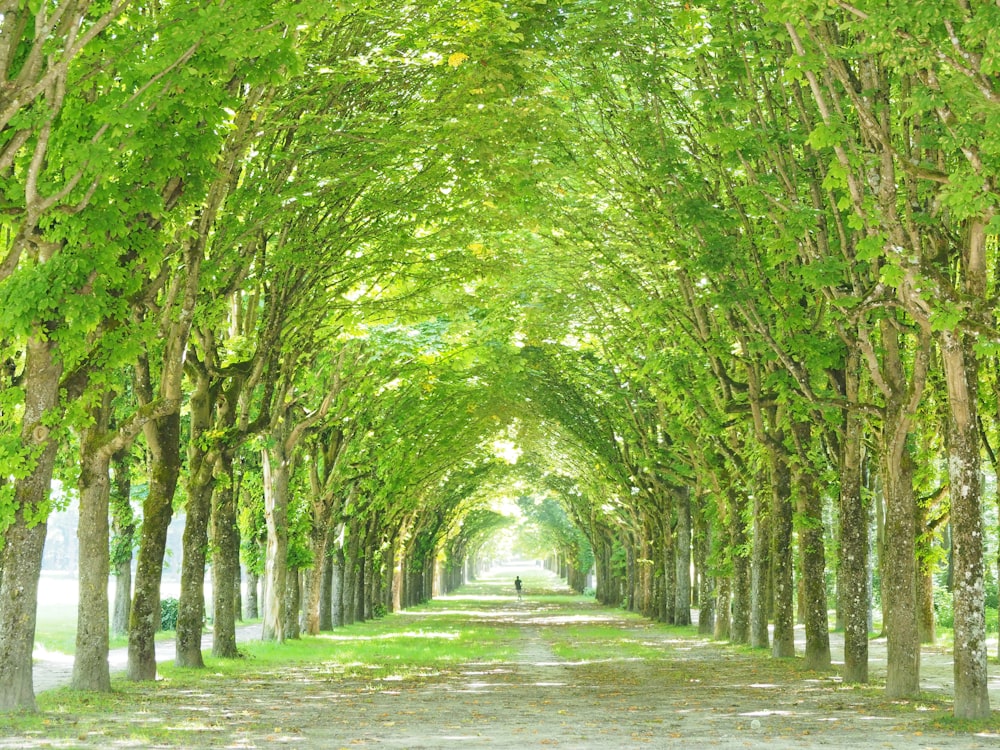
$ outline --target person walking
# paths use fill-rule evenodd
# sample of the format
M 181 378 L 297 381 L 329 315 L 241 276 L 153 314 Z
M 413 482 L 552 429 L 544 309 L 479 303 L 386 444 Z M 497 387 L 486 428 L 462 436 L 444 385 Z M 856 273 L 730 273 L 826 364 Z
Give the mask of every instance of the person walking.
M 517 600 L 521 602 L 522 596 L 522 582 L 519 576 L 517 576 L 514 581 L 517 596 Z

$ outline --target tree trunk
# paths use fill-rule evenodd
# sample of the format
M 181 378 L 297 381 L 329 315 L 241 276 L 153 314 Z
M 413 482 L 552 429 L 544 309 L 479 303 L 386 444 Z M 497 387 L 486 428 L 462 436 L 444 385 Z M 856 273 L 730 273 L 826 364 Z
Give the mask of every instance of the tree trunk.
M 978 334 L 945 330 L 940 332 L 942 358 L 949 403 L 949 483 L 950 487 L 954 586 L 954 666 L 955 692 L 954 713 L 957 718 L 975 720 L 989 718 L 990 708 L 987 687 L 987 655 L 984 601 L 985 564 L 982 519 L 981 449 L 979 432 L 978 401 L 979 356 L 976 350 Z M 987 301 L 986 225 L 983 220 L 970 221 L 962 254 L 963 290 L 970 300 Z M 975 323 L 992 323 L 992 314 L 974 311 Z M 974 310 L 988 309 L 979 304 Z
M 921 644 L 933 644 L 936 639 L 935 614 L 934 610 L 933 593 L 934 586 L 933 573 L 934 564 L 929 558 L 932 546 L 931 534 L 921 533 L 927 529 L 927 508 L 919 501 L 916 505 L 917 519 L 915 524 L 917 531 L 917 576 L 916 587 L 917 607 L 915 613 L 917 624 L 919 640 Z
M 150 681 L 156 679 L 155 634 L 159 624 L 160 608 L 160 588 L 167 533 L 172 514 L 172 503 L 180 470 L 180 414 L 176 412 L 148 423 L 145 430 L 151 458 L 148 495 L 143 504 L 143 520 L 140 531 L 140 541 L 129 633 L 127 679 L 134 681 Z
M 109 543 L 110 539 L 109 516 L 110 486 L 109 470 L 111 455 L 103 449 L 102 440 L 107 432 L 110 418 L 111 396 L 108 392 L 101 404 L 93 410 L 94 424 L 82 432 L 80 446 L 78 547 L 79 595 L 75 654 L 71 686 L 77 690 L 110 692 L 109 645 L 108 582 L 110 567 Z
M 398 610 L 398 585 L 398 569 L 396 564 L 398 543 L 398 530 L 382 552 L 383 572 L 383 597 L 382 601 L 388 614 Z M 470 580 L 470 571 L 472 564 L 471 560 L 466 557 L 459 574 L 459 585 L 463 585 Z
M 862 491 L 862 452 L 864 428 L 860 413 L 851 406 L 859 402 L 860 378 L 858 352 L 853 347 L 848 354 L 845 373 L 845 393 L 847 404 L 841 459 L 839 513 L 840 555 L 837 576 L 839 597 L 844 625 L 844 665 L 843 680 L 848 683 L 868 683 L 868 645 L 870 588 L 868 582 L 869 514 L 865 507 Z
M 113 573 L 115 580 L 115 595 L 112 607 L 111 632 L 112 636 L 119 637 L 127 634 L 130 615 L 132 588 L 132 570 L 131 559 L 121 559 L 117 564 Z
M 722 525 L 722 531 L 716 542 L 713 558 L 727 561 L 731 567 L 735 567 L 735 543 L 739 537 L 734 530 L 735 526 L 731 515 L 739 516 L 739 509 L 731 488 L 727 488 L 724 495 L 720 493 L 717 499 L 720 519 L 725 519 Z M 716 578 L 717 588 L 713 639 L 718 640 L 729 640 L 732 629 L 732 605 L 731 601 L 732 573 L 728 575 L 721 574 Z
M 366 575 L 368 557 L 364 545 L 364 539 L 360 538 L 357 550 L 358 556 L 355 563 L 355 579 L 352 604 L 354 611 L 354 618 L 356 622 L 363 622 L 368 619 L 369 613 L 365 611 L 365 596 L 368 583 Z M 429 592 L 433 591 L 436 580 L 436 575 L 432 575 L 427 581 L 424 590 Z M 431 598 L 433 593 L 424 596 L 424 600 Z M 438 572 L 434 569 L 434 573 Z
M 112 458 L 113 463 L 114 487 L 111 497 L 113 541 L 112 567 L 116 581 L 111 623 L 111 633 L 116 636 L 127 635 L 131 602 L 133 546 L 136 527 L 134 514 L 131 505 L 131 463 L 127 449 L 116 453 Z
M 199 368 L 194 379 L 195 387 L 189 398 L 190 438 L 188 442 L 188 469 L 185 506 L 186 514 L 182 543 L 183 549 L 180 592 L 176 633 L 176 665 L 180 667 L 203 668 L 204 664 L 202 653 L 202 637 L 205 615 L 205 600 L 204 589 L 208 543 L 208 533 L 215 480 L 214 474 L 216 455 L 206 444 L 205 433 L 212 427 L 213 403 L 210 378 L 205 370 Z
M 600 604 L 609 605 L 609 599 L 608 594 L 610 578 L 610 568 L 606 542 L 602 538 L 594 547 L 595 569 L 595 598 Z
M 882 442 L 883 482 L 886 501 L 885 524 L 885 537 L 882 584 L 883 620 L 887 638 L 888 661 L 886 693 L 889 698 L 915 697 L 919 692 L 920 650 L 916 616 L 916 573 L 915 550 L 916 513 L 912 477 L 913 465 L 907 447 L 908 420 L 900 414 L 900 405 L 889 405 L 884 421 Z
M 192 494 L 189 488 L 186 517 L 183 535 L 183 550 L 180 593 L 176 631 L 176 665 L 182 667 L 200 668 L 205 666 L 202 655 L 202 635 L 205 617 L 205 581 L 209 522 L 212 490 L 210 486 L 203 486 Z
M 750 644 L 752 648 L 764 649 L 770 647 L 769 616 L 771 609 L 769 597 L 770 589 L 769 585 L 771 553 L 771 523 L 769 511 L 770 503 L 766 492 L 758 490 L 754 495 L 753 534 L 753 545 L 751 569 L 751 605 Z
M 301 593 L 300 579 L 301 573 L 297 568 L 290 568 L 287 573 L 286 580 L 286 588 L 284 597 L 285 603 L 285 620 L 284 629 L 285 639 L 299 639 L 301 635 L 300 623 Z
M 363 607 L 364 617 L 367 621 L 374 617 L 374 606 L 377 599 L 382 578 L 376 571 L 376 531 L 377 525 L 374 515 L 369 521 L 365 545 L 364 572 Z
M 347 529 L 346 547 L 344 551 L 344 583 L 342 592 L 343 624 L 348 625 L 355 623 L 357 616 L 357 597 L 356 592 L 358 577 L 359 536 L 360 532 L 358 521 L 356 517 L 350 519 Z M 415 599 L 413 603 L 418 603 L 422 596 L 422 586 L 414 588 Z
M 259 605 L 258 598 L 260 582 L 260 578 L 257 573 L 248 570 L 246 578 L 246 588 L 245 615 L 246 619 L 252 620 L 260 617 Z
M 717 591 L 713 638 L 718 641 L 724 641 L 730 639 L 732 629 L 731 606 L 731 579 L 727 577 L 718 577 L 717 581 L 718 587 Z
M 237 519 L 237 503 L 234 489 L 233 452 L 224 449 L 219 456 L 218 471 L 220 480 L 215 491 L 211 517 L 213 548 L 212 561 L 214 578 L 213 595 L 214 614 L 212 655 L 221 658 L 237 658 L 239 654 L 236 638 L 236 621 L 240 611 L 239 600 L 240 567 L 239 562 L 240 537 Z
M 676 537 L 671 521 L 673 514 L 673 503 L 669 502 L 664 510 L 663 526 L 664 532 L 662 537 L 663 555 L 665 562 L 663 573 L 663 587 L 665 604 L 664 609 L 664 622 L 674 624 L 678 615 L 678 564 L 678 547 L 679 541 Z
M 673 563 L 664 544 L 660 543 L 657 547 L 657 563 L 659 570 L 656 595 L 657 599 L 657 615 L 660 622 L 670 623 L 676 604 L 674 602 L 674 609 L 668 606 L 667 580 Z M 668 519 L 660 517 L 659 522 L 661 536 L 665 536 L 668 532 Z
M 239 560 L 239 542 L 237 537 L 237 551 L 233 559 L 233 605 L 234 619 L 237 624 L 243 622 L 242 585 L 242 572 Z M 235 533 L 239 533 L 237 528 Z
M 693 515 L 695 528 L 694 543 L 695 566 L 699 574 L 698 599 L 699 612 L 698 617 L 698 633 L 704 635 L 711 635 L 714 630 L 715 615 L 714 580 L 708 573 L 708 555 L 712 544 L 711 533 L 711 524 L 700 507 Z
M 286 597 L 288 569 L 287 565 L 288 543 L 288 516 L 290 465 L 285 449 L 285 437 L 279 429 L 269 445 L 263 452 L 264 493 L 267 532 L 267 546 L 265 567 L 263 640 L 281 642 L 285 641 L 285 624 L 287 617 Z
M 691 528 L 692 524 L 691 509 L 691 492 L 690 487 L 682 487 L 676 494 L 677 529 L 676 534 L 676 603 L 674 624 L 685 626 L 691 624 Z
M 819 491 L 818 480 L 809 456 L 813 441 L 810 424 L 799 421 L 795 426 L 796 441 L 800 448 L 800 464 L 796 474 L 798 494 L 799 527 L 798 531 L 801 554 L 803 604 L 806 636 L 805 663 L 807 668 L 814 670 L 828 670 L 832 664 L 829 633 L 829 620 L 826 596 L 826 571 L 822 498 Z
M 327 552 L 328 542 L 330 535 L 330 519 L 324 514 L 314 515 L 312 528 L 309 537 L 313 563 L 312 567 L 304 571 L 305 583 L 305 625 L 304 629 L 307 635 L 316 635 L 322 630 L 322 619 L 324 578 L 327 568 L 326 562 L 328 557 Z
M 626 609 L 631 612 L 636 612 L 636 585 L 637 585 L 635 552 L 631 541 L 627 541 L 625 549 L 626 555 Z
M 57 447 L 42 419 L 51 414 L 58 404 L 62 365 L 53 355 L 54 343 L 31 336 L 27 344 L 23 378 L 26 387 L 20 437 L 22 446 L 38 452 L 33 469 L 26 477 L 14 481 L 14 516 L 9 526 L 3 529 L 4 543 L 0 556 L 0 713 L 36 709 L 32 677 L 32 653 L 34 644 L 38 588 L 46 530 L 47 506 Z
M 959 338 L 951 332 L 942 332 L 942 353 L 950 407 L 949 471 L 954 577 L 954 664 L 955 694 L 954 713 L 957 718 L 978 720 L 991 716 L 987 683 L 987 654 L 984 601 L 984 559 L 981 498 L 980 449 L 977 416 L 977 391 L 978 365 L 974 348 L 975 337 L 967 334 Z
M 731 602 L 731 626 L 728 638 L 734 643 L 745 644 L 749 642 L 750 596 L 750 561 L 745 552 L 747 541 L 746 527 L 743 521 L 747 503 L 746 495 L 738 490 L 731 490 L 732 508 L 730 517 L 732 545 L 733 573 L 730 590 Z
M 872 585 L 871 591 L 874 592 L 874 580 L 876 570 L 880 581 L 879 594 L 881 598 L 881 583 L 885 577 L 885 526 L 886 504 L 884 483 L 882 478 L 877 471 L 874 475 L 872 488 L 875 512 L 875 531 L 876 535 L 875 544 L 875 552 L 876 558 L 873 562 L 871 573 Z M 881 631 L 883 638 L 885 634 L 884 616 Z M 884 601 L 881 608 L 884 609 Z
M 774 621 L 772 655 L 777 658 L 794 658 L 793 558 L 792 543 L 793 520 L 790 471 L 784 451 L 777 445 L 771 445 L 768 449 L 771 465 L 772 494 L 771 507 L 772 545 L 771 549 Z M 780 433 L 774 439 L 775 443 L 781 443 Z
M 595 556 L 597 564 L 597 585 L 598 601 L 608 606 L 617 607 L 622 603 L 622 589 L 620 577 L 615 568 L 615 544 L 612 536 L 604 530 L 599 530 L 599 546 L 600 554 Z
M 345 568 L 342 551 L 338 546 L 331 557 L 331 619 L 334 627 L 339 627 L 345 625 L 343 600 Z
M 652 593 L 651 579 L 650 550 L 647 529 L 644 521 L 638 532 L 639 538 L 637 545 L 635 568 L 636 579 L 635 584 L 636 589 L 635 598 L 636 611 L 648 618 L 652 617 L 651 605 Z M 559 576 L 565 580 L 566 567 L 565 554 L 562 554 Z

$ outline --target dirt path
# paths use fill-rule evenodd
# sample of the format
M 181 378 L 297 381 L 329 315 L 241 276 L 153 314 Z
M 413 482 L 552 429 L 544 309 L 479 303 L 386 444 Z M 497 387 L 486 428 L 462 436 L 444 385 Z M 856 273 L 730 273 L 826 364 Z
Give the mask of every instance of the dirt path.
M 527 597 L 523 603 L 506 594 L 507 570 L 496 580 L 481 583 L 477 598 L 451 597 L 447 614 L 468 616 L 469 621 L 510 629 L 517 655 L 506 663 L 466 664 L 427 674 L 411 674 L 375 679 L 346 679 L 322 664 L 291 668 L 272 675 L 258 675 L 195 692 L 159 687 L 138 714 L 105 717 L 99 730 L 79 734 L 76 745 L 26 741 L 25 737 L 0 739 L 0 748 L 69 747 L 97 748 L 126 742 L 137 723 L 165 726 L 176 739 L 156 742 L 156 747 L 239 748 L 398 748 L 435 750 L 477 748 L 514 749 L 558 747 L 580 750 L 690 747 L 795 749 L 818 747 L 849 750 L 864 748 L 961 750 L 1000 747 L 1000 734 L 973 735 L 935 728 L 934 719 L 948 716 L 950 657 L 931 653 L 925 659 L 925 684 L 941 697 L 928 696 L 918 711 L 886 701 L 878 689 L 844 688 L 833 675 L 796 672 L 795 666 L 700 639 L 679 637 L 670 630 L 616 611 L 583 604 L 571 612 Z M 402 613 L 414 629 L 434 627 L 434 614 Z M 879 674 L 880 643 L 873 643 L 872 674 Z M 1000 699 L 994 674 L 993 705 Z M 539 581 L 544 571 L 530 571 Z
M 362 694 L 330 696 L 346 710 L 331 710 L 332 721 L 324 727 L 303 728 L 309 747 L 376 747 L 442 749 L 455 747 L 509 750 L 532 747 L 560 747 L 577 749 L 690 747 L 790 749 L 808 747 L 841 748 L 944 749 L 997 748 L 1000 735 L 977 736 L 934 729 L 924 715 L 948 715 L 948 705 L 928 700 L 926 713 L 915 714 L 881 698 L 879 690 L 844 689 L 833 676 L 796 673 L 792 667 L 706 641 L 676 638 L 664 629 L 602 609 L 582 609 L 578 617 L 549 616 L 543 607 L 531 604 L 530 596 L 523 606 L 506 607 L 495 621 L 507 620 L 519 630 L 519 657 L 511 663 L 486 670 L 467 668 L 450 675 L 389 686 L 369 686 Z M 648 646 L 660 654 L 655 658 L 635 658 L 624 653 L 586 662 L 558 657 L 553 647 L 560 642 L 567 621 L 613 626 L 627 641 Z M 873 672 L 877 674 L 880 644 L 875 642 Z

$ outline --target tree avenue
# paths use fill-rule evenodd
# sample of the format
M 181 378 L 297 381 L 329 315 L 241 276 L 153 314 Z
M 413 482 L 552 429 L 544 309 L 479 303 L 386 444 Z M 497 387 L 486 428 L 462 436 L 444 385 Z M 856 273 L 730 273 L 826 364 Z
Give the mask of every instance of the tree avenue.
M 505 528 L 528 529 L 519 541 L 582 592 L 593 582 L 598 600 L 678 625 L 697 620 L 702 633 L 792 658 L 796 621 L 805 624 L 807 666 L 831 670 L 830 627 L 844 629 L 843 680 L 867 683 L 869 622 L 888 637 L 887 697 L 912 698 L 919 692 L 921 642 L 934 639 L 935 609 L 954 630 L 955 716 L 988 717 L 986 619 L 996 615 L 997 471 L 1000 444 L 1000 338 L 997 323 L 1000 143 L 999 6 L 982 0 L 925 3 L 711 0 L 398 2 L 74 2 L 0 3 L 0 712 L 35 708 L 31 659 L 39 578 L 53 478 L 78 489 L 80 522 L 80 604 L 73 687 L 109 691 L 107 577 L 137 559 L 128 630 L 130 680 L 153 680 L 166 531 L 175 509 L 185 510 L 177 663 L 201 667 L 206 574 L 212 572 L 215 655 L 235 658 L 243 568 L 254 605 L 259 577 L 265 638 L 279 642 L 407 607 L 454 588 L 482 571 Z

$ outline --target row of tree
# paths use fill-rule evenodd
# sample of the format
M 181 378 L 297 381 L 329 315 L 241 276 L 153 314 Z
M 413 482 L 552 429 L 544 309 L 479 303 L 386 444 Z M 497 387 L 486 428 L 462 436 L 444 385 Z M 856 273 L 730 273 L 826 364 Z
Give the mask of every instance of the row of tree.
M 948 529 L 954 585 L 956 714 L 987 715 L 982 453 L 996 466 L 998 423 L 996 292 L 996 6 L 979 0 L 925 4 L 720 0 L 694 5 L 673 0 L 427 3 L 161 3 L 64 2 L 4 8 L 0 124 L 3 350 L 0 474 L 0 709 L 33 706 L 30 659 L 38 575 L 52 473 L 79 474 L 81 603 L 75 686 L 107 690 L 108 528 L 110 484 L 140 472 L 146 477 L 129 634 L 129 677 L 151 680 L 165 529 L 176 503 L 187 509 L 177 659 L 200 665 L 206 560 L 212 555 L 217 653 L 232 656 L 241 507 L 244 554 L 263 543 L 265 637 L 277 640 L 418 601 L 467 578 L 491 533 L 509 521 L 488 506 L 503 493 L 540 498 L 522 505 L 578 589 L 594 563 L 598 597 L 671 622 L 688 623 L 693 600 L 716 636 L 793 656 L 796 607 L 805 623 L 809 666 L 830 667 L 827 577 L 834 570 L 847 681 L 868 681 L 868 617 L 877 592 L 889 645 L 888 695 L 904 698 L 919 691 L 920 622 L 930 627 L 935 534 Z M 498 456 L 497 439 L 523 447 L 515 467 Z M 873 546 L 878 592 L 869 585 Z
M 773 654 L 792 655 L 796 569 L 810 665 L 829 665 L 823 504 L 835 497 L 835 564 L 846 642 L 845 679 L 867 680 L 869 514 L 874 500 L 883 523 L 878 549 L 879 591 L 889 648 L 887 694 L 906 697 L 918 692 L 920 623 L 930 608 L 931 539 L 945 521 L 950 531 L 954 599 L 956 714 L 973 718 L 987 715 L 982 454 L 996 465 L 997 407 L 997 347 L 996 140 L 989 127 L 998 114 L 993 4 L 957 1 L 932 4 L 816 2 L 629 3 L 623 15 L 600 22 L 585 13 L 568 17 L 558 36 L 572 52 L 550 69 L 565 103 L 557 117 L 573 135 L 560 143 L 566 157 L 540 187 L 563 214 L 561 244 L 585 259 L 562 284 L 591 307 L 584 327 L 603 372 L 568 348 L 552 353 L 549 379 L 578 441 L 606 459 L 605 469 L 631 490 L 615 513 L 633 557 L 654 562 L 665 582 L 675 577 L 670 546 L 687 547 L 689 492 L 700 498 L 694 524 L 708 524 L 716 562 L 715 613 L 726 621 L 715 631 L 756 646 L 769 646 L 768 619 L 774 623 Z M 576 387 L 573 403 L 563 382 L 569 376 Z
M 453 156 L 433 135 L 465 95 L 458 68 L 489 40 L 501 42 L 513 32 L 492 22 L 500 9 L 490 2 L 456 13 L 387 1 L 350 7 L 321 2 L 200 3 L 167 1 L 15 3 L 2 7 L 0 142 L 3 333 L 0 576 L 0 708 L 32 707 L 31 658 L 38 579 L 54 472 L 79 485 L 80 612 L 73 684 L 82 689 L 108 690 L 109 497 L 114 476 L 117 530 L 125 537 L 134 526 L 126 500 L 132 474 L 145 474 L 129 631 L 129 678 L 155 678 L 154 647 L 166 529 L 177 502 L 186 512 L 177 660 L 200 665 L 206 559 L 211 549 L 217 594 L 214 611 L 223 653 L 234 654 L 232 590 L 238 563 L 238 482 L 258 483 L 266 528 L 265 637 L 282 640 L 288 620 L 289 565 L 303 567 L 288 551 L 291 529 L 306 524 L 313 559 L 323 561 L 331 527 L 350 551 L 346 589 L 369 613 L 372 588 L 358 583 L 386 541 L 434 534 L 447 521 L 437 509 L 462 497 L 426 499 L 432 487 L 490 457 L 477 447 L 493 421 L 489 403 L 472 398 L 470 362 L 433 364 L 465 335 L 461 325 L 449 326 L 451 284 L 471 261 L 434 252 L 435 217 L 452 211 Z M 443 322 L 415 317 L 416 299 L 434 309 Z M 305 598 L 318 601 L 316 577 L 309 577 Z M 256 477 L 233 468 L 248 462 L 259 467 Z M 115 562 L 127 569 L 128 543 Z M 425 596 L 418 584 L 406 601 Z

